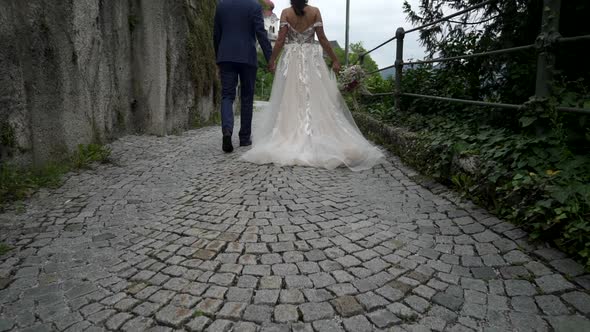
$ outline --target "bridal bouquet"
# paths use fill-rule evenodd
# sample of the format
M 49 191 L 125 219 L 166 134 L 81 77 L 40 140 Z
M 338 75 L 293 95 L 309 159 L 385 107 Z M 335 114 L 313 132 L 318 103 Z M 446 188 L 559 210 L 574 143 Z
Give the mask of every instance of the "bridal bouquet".
M 339 79 L 339 89 L 344 92 L 353 92 L 361 86 L 363 80 L 366 76 L 366 73 L 360 65 L 353 65 L 343 69 L 340 74 Z

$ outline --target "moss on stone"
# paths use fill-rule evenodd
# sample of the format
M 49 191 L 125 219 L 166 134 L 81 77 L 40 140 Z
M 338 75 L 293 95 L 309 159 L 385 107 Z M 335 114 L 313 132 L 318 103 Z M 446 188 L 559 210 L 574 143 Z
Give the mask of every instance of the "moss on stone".
M 12 249 L 9 246 L 3 243 L 0 243 L 0 256 L 2 256 L 9 252 Z
M 10 158 L 13 154 L 18 149 L 16 141 L 16 135 L 14 127 L 6 120 L 0 120 L 0 165 L 6 159 Z
M 201 115 L 199 115 L 197 111 L 193 112 L 195 114 L 194 119 L 192 124 L 193 128 L 201 128 L 209 126 L 217 125 L 221 125 L 221 117 L 219 112 L 217 111 L 212 112 L 208 119 L 206 119 Z
M 15 131 L 13 127 L 7 122 L 9 121 L 0 121 L 0 146 L 6 148 L 15 148 L 16 146 L 16 140 Z
M 139 23 L 139 18 L 135 15 L 129 15 L 128 18 L 129 30 L 132 34 Z
M 111 162 L 110 156 L 111 150 L 105 146 L 94 144 L 88 145 L 79 145 L 77 151 L 72 154 L 66 160 L 48 163 L 40 167 L 21 167 L 13 164 L 5 163 L 0 163 L 0 212 L 2 212 L 9 203 L 23 199 L 28 197 L 38 189 L 43 187 L 56 188 L 61 186 L 63 177 L 67 172 L 83 169 L 91 169 L 96 163 L 107 163 Z
M 216 6 L 216 0 L 202 0 L 192 4 L 186 1 L 186 12 L 189 29 L 189 35 L 187 44 L 191 76 L 195 89 L 195 96 L 197 99 L 201 97 L 210 96 L 213 90 L 215 104 L 219 103 L 220 97 L 219 93 L 220 89 L 220 83 L 217 74 L 217 70 L 213 40 L 213 32 L 214 18 Z

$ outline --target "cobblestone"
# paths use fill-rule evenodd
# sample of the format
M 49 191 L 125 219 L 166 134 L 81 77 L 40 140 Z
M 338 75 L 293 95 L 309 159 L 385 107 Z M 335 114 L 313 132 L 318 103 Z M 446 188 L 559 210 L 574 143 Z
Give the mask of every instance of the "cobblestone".
M 294 305 L 282 304 L 275 307 L 274 312 L 274 317 L 276 322 L 281 323 L 295 322 L 299 319 L 299 315 L 297 309 L 298 308 Z
M 536 295 L 536 291 L 534 286 L 530 282 L 523 280 L 506 280 L 505 283 L 506 291 L 509 296 L 527 296 Z
M 562 276 L 557 274 L 545 276 L 539 278 L 535 280 L 536 283 L 543 292 L 549 294 L 547 293 L 561 292 L 575 288 L 575 286 L 569 282 Z
M 127 321 L 132 318 L 133 318 L 133 316 L 127 313 L 119 313 L 110 318 L 105 324 L 108 329 L 113 330 L 117 330 Z
M 210 324 L 211 321 L 212 320 L 205 316 L 201 316 L 195 318 L 187 324 L 186 325 L 189 331 L 194 332 L 200 332 L 205 330 L 206 326 Z
M 266 322 L 270 322 L 272 313 L 273 313 L 273 309 L 271 306 L 259 305 L 249 305 L 246 310 L 243 316 L 245 320 L 254 322 L 260 324 Z
M 379 328 L 384 328 L 400 322 L 400 319 L 391 312 L 387 310 L 383 309 L 382 310 L 376 311 L 371 313 L 367 315 L 370 320 Z
M 568 293 L 562 296 L 563 299 L 574 307 L 581 312 L 585 314 L 590 314 L 590 296 L 586 293 L 576 291 L 574 292 Z
M 523 231 L 465 203 L 447 191 L 423 188 L 409 176 L 415 173 L 391 155 L 388 164 L 358 174 L 341 167 L 331 171 L 301 167 L 258 166 L 241 162 L 238 157 L 246 149 L 239 146 L 234 154 L 221 153 L 219 128 L 205 128 L 169 137 L 127 136 L 111 144 L 114 165 L 98 165 L 96 170 L 68 175 L 62 189 L 44 189 L 23 203 L 24 212 L 9 208 L 0 217 L 0 240 L 14 248 L 0 259 L 0 331 L 36 329 L 79 331 L 89 330 L 156 331 L 255 331 L 349 331 L 477 331 L 544 330 L 567 331 L 589 325 L 590 275 L 566 255 L 545 245 L 527 244 Z
M 223 319 L 235 320 L 239 320 L 244 312 L 246 308 L 246 303 L 228 302 L 220 309 L 216 316 Z
M 370 323 L 366 317 L 362 315 L 358 315 L 358 316 L 351 317 L 349 318 L 343 319 L 343 324 L 347 332 L 369 332 L 373 330 L 371 323 Z
M 322 319 L 326 319 L 330 318 L 334 316 L 334 311 L 331 305 L 326 302 L 320 303 L 308 303 L 300 305 L 299 308 L 302 313 L 304 322 L 309 322 Z
M 192 316 L 192 311 L 188 309 L 181 307 L 177 307 L 172 305 L 168 305 L 162 309 L 157 313 L 155 317 L 157 321 L 162 323 L 166 325 L 170 325 L 175 327 L 179 327 L 185 322 Z
M 334 299 L 331 303 L 335 307 L 338 314 L 344 317 L 349 317 L 363 313 L 363 307 L 359 303 L 355 297 L 351 296 L 345 296 Z
M 304 296 L 302 292 L 300 290 L 296 289 L 285 289 L 281 291 L 280 296 L 280 303 L 287 304 L 297 304 L 305 302 Z
M 319 331 L 332 332 L 342 332 L 344 331 L 340 326 L 338 322 L 334 320 L 319 320 L 321 321 L 316 321 L 312 324 L 315 330 Z
M 254 303 L 257 304 L 262 304 L 273 305 L 277 303 L 279 297 L 280 291 L 281 290 L 258 290 L 254 298 Z

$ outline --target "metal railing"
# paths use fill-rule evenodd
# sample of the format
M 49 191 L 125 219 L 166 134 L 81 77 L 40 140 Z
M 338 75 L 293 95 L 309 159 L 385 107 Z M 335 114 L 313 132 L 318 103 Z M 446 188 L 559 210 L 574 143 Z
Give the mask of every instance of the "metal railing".
M 510 104 L 452 98 L 403 92 L 402 85 L 403 69 L 405 65 L 416 65 L 447 62 L 478 57 L 512 53 L 534 49 L 537 49 L 537 67 L 535 97 L 542 99 L 549 97 L 551 93 L 551 86 L 553 81 L 555 60 L 554 52 L 556 44 L 585 41 L 590 41 L 590 35 L 570 37 L 562 37 L 559 33 L 559 20 L 561 5 L 561 0 L 544 0 L 541 32 L 533 44 L 484 52 L 451 57 L 404 62 L 403 57 L 404 39 L 407 34 L 425 29 L 436 24 L 450 20 L 450 19 L 481 8 L 496 0 L 488 0 L 426 24 L 405 31 L 402 27 L 398 28 L 394 37 L 360 55 L 356 63 L 363 63 L 365 57 L 375 51 L 395 40 L 397 41 L 395 64 L 370 72 L 369 76 L 395 67 L 395 92 L 375 94 L 372 96 L 394 96 L 395 106 L 397 110 L 401 111 L 401 97 L 422 98 L 497 108 L 516 109 L 524 108 L 525 104 Z M 590 114 L 590 109 L 570 107 L 557 107 L 558 111 L 583 114 Z

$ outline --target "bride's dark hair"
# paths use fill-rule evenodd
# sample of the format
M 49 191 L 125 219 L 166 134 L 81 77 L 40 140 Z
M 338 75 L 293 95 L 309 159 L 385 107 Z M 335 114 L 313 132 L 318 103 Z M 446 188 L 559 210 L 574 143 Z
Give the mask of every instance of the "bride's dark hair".
M 297 16 L 304 16 L 304 8 L 307 6 L 308 0 L 291 0 L 291 5 L 293 8 Z

